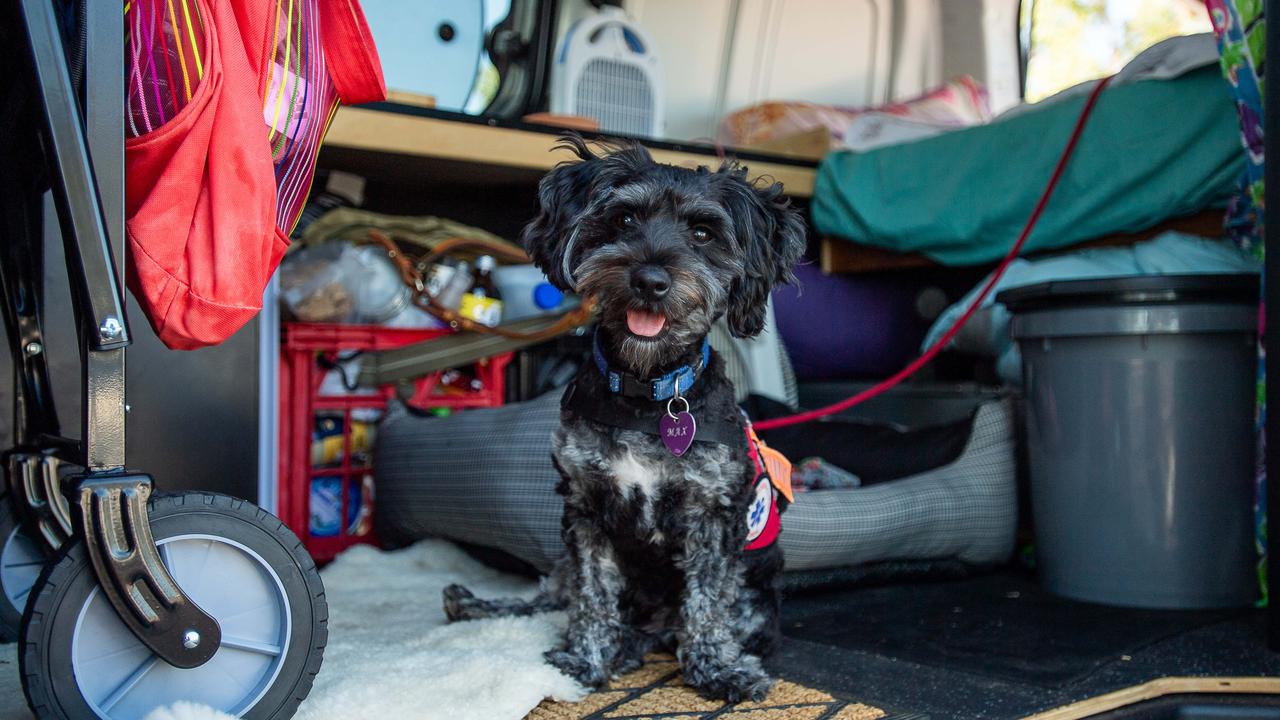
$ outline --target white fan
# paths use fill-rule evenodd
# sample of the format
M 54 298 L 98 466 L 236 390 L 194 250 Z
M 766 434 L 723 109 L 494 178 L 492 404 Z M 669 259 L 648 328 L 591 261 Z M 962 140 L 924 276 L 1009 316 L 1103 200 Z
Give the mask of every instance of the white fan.
M 597 119 L 603 132 L 653 137 L 661 137 L 663 120 L 663 97 L 659 59 L 653 52 L 654 45 L 641 29 L 632 22 L 620 8 L 604 5 L 596 15 L 579 21 L 568 32 L 556 58 L 556 67 L 551 80 L 551 112 L 580 115 Z

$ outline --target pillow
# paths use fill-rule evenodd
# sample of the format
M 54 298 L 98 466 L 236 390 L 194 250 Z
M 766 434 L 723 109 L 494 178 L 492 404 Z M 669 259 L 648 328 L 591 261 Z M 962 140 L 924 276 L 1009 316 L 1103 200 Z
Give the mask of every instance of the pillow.
M 561 499 L 554 491 L 559 478 L 550 460 L 552 432 L 559 423 L 559 391 L 554 391 L 534 400 L 490 409 L 475 409 L 440 418 L 415 415 L 393 402 L 379 429 L 375 458 L 377 493 L 375 520 L 380 538 L 401 544 L 432 536 L 499 550 L 546 572 L 564 551 L 560 537 Z M 817 570 L 893 560 L 957 560 L 973 566 L 1002 563 L 1012 551 L 1016 521 L 1015 464 L 1011 410 L 1008 402 L 989 402 L 977 409 L 961 453 L 948 463 L 901 478 L 851 490 L 824 490 L 799 493 L 783 518 L 782 542 L 789 570 Z M 903 448 L 904 462 L 913 451 Z
M 747 147 L 790 135 L 825 127 L 830 131 L 832 148 L 843 147 L 847 130 L 858 117 L 870 113 L 882 116 L 891 116 L 920 124 L 948 127 L 960 127 L 983 123 L 989 120 L 992 116 L 985 88 L 970 76 L 961 76 L 921 96 L 901 102 L 866 108 L 845 107 L 797 101 L 766 101 L 733 112 L 722 120 L 717 137 L 719 143 L 730 146 Z

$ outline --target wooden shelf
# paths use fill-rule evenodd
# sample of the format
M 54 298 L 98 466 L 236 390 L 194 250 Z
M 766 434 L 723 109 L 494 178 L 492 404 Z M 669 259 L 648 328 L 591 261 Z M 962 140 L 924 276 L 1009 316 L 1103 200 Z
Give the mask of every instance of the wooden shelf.
M 820 243 L 820 261 L 823 272 L 852 274 L 900 270 L 944 267 L 939 262 L 917 253 L 902 253 L 873 246 L 859 244 L 837 238 L 823 237 Z M 1128 246 L 1151 239 L 1165 231 L 1176 231 L 1204 237 L 1221 237 L 1223 230 L 1223 210 L 1210 208 L 1193 215 L 1170 219 L 1144 230 L 1131 233 L 1119 233 L 1084 241 L 1073 246 L 1031 253 L 1031 257 L 1040 257 L 1089 248 Z
M 1280 693 L 1280 680 L 1268 677 L 1163 677 L 1141 684 L 1033 715 L 1023 720 L 1087 720 L 1118 709 L 1130 707 L 1153 699 L 1176 695 L 1270 694 Z
M 420 158 L 542 173 L 566 159 L 567 152 L 550 152 L 560 131 L 556 128 L 483 120 L 394 103 L 381 103 L 369 106 L 342 107 L 335 116 L 325 140 L 325 147 L 335 149 L 339 157 L 349 157 L 349 150 Z M 735 152 L 753 177 L 768 176 L 783 183 L 789 196 L 808 199 L 813 193 L 816 164 L 808 161 Z M 719 161 L 713 147 L 642 141 L 657 161 L 689 167 L 717 165 Z

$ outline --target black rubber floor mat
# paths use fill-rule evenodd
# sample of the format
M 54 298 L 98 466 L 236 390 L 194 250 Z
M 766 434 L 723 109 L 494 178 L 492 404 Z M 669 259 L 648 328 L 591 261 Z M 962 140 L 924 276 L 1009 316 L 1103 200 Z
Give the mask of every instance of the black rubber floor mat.
M 1121 659 L 1155 642 L 1238 614 L 1231 611 L 1160 611 L 1120 608 L 1069 601 L 1045 593 L 1028 577 L 1010 572 L 947 582 L 888 586 L 789 596 L 784 602 L 784 634 L 795 639 L 1000 679 L 1052 688 L 1079 680 L 1106 663 Z

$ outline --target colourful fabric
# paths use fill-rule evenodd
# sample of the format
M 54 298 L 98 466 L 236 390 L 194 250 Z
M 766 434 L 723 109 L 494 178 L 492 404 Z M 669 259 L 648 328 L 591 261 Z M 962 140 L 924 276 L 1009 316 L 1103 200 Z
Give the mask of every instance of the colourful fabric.
M 204 75 L 205 49 L 207 42 L 199 5 L 193 0 L 133 0 L 125 3 L 125 32 L 127 84 L 126 99 L 127 135 L 136 138 L 165 124 L 190 102 Z
M 172 349 L 192 349 L 224 341 L 259 311 L 264 287 L 288 245 L 287 236 L 301 212 L 312 179 L 316 154 L 338 102 L 366 102 L 386 94 L 376 53 L 356 0 L 130 0 L 124 9 L 130 50 L 127 54 L 126 230 L 129 247 L 126 281 L 160 339 Z
M 263 62 L 267 70 L 262 75 L 262 109 L 277 183 L 277 225 L 287 233 L 291 231 L 307 197 L 321 140 L 338 105 L 338 98 L 333 83 L 329 82 L 325 56 L 319 36 L 319 8 L 316 0 L 277 0 L 274 4 L 269 51 Z
M 1263 145 L 1262 86 L 1263 80 L 1258 71 L 1265 51 L 1265 23 L 1262 16 L 1262 2 L 1258 0 L 1206 0 L 1220 51 L 1222 72 L 1227 81 L 1238 112 L 1241 142 L 1246 152 L 1246 163 L 1239 194 L 1232 200 L 1228 216 L 1228 228 L 1243 246 L 1256 252 L 1260 259 L 1262 251 L 1264 150 Z
M 1263 232 L 1265 217 L 1264 186 L 1263 103 L 1265 44 L 1265 20 L 1262 0 L 1205 0 L 1218 41 L 1223 75 L 1227 81 L 1238 112 L 1241 141 L 1245 150 L 1246 163 L 1239 190 L 1229 206 L 1226 225 L 1233 238 L 1262 261 L 1264 253 Z M 1264 605 L 1268 600 L 1266 578 L 1266 536 L 1267 532 L 1265 442 L 1266 405 L 1265 398 L 1265 350 L 1262 341 L 1265 322 L 1265 304 L 1259 311 L 1256 423 L 1257 427 L 1257 456 L 1255 482 L 1255 505 L 1256 541 L 1259 554 L 1258 573 Z
M 753 499 L 747 510 L 747 531 L 745 550 L 751 551 L 769 547 L 776 541 L 780 533 L 780 501 L 793 502 L 790 463 L 777 451 L 767 447 L 757 436 L 750 421 L 746 419 L 745 428 L 749 455 L 755 471 L 752 482 Z

